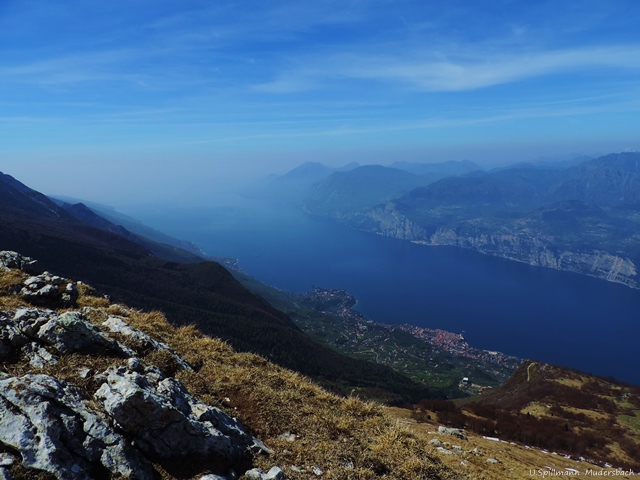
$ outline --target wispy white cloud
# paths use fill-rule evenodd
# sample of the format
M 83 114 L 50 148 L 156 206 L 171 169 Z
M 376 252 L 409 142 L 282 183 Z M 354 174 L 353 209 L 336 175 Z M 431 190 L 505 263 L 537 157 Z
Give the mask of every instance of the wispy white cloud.
M 464 49 L 448 54 L 439 54 L 437 58 L 425 60 L 418 55 L 411 57 L 399 58 L 366 54 L 343 54 L 309 58 L 304 68 L 289 70 L 273 81 L 254 87 L 265 92 L 285 93 L 317 88 L 337 79 L 361 79 L 405 84 L 413 88 L 428 91 L 453 91 L 472 90 L 547 75 L 608 68 L 640 70 L 640 45 L 592 47 L 516 54 L 482 53 Z

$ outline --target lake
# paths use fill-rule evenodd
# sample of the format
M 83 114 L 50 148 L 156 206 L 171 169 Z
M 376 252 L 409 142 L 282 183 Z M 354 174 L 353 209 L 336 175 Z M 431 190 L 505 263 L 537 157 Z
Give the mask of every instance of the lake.
M 146 223 L 174 236 L 196 242 L 209 254 L 237 258 L 242 269 L 259 280 L 283 289 L 299 292 L 311 290 L 312 285 L 346 290 L 358 299 L 357 309 L 372 320 L 387 323 L 404 323 L 462 333 L 469 344 L 475 347 L 572 367 L 588 372 L 640 384 L 639 335 L 640 290 L 576 274 L 535 267 L 452 247 L 429 247 L 357 231 L 328 219 L 313 217 L 287 206 L 251 201 L 230 195 L 223 198 L 216 207 L 193 209 L 133 210 L 128 212 Z

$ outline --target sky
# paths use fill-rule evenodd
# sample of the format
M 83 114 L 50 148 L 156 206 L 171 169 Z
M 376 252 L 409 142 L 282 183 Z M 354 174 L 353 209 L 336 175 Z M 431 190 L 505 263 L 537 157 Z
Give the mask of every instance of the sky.
M 0 0 L 0 170 L 47 194 L 67 195 L 117 206 L 137 203 L 172 202 L 196 205 L 207 202 L 212 193 L 235 187 L 241 181 L 285 172 L 308 160 L 336 167 L 351 162 L 388 164 L 394 161 L 429 162 L 470 159 L 488 168 L 535 158 L 640 150 L 640 1 L 376 1 L 173 1 Z

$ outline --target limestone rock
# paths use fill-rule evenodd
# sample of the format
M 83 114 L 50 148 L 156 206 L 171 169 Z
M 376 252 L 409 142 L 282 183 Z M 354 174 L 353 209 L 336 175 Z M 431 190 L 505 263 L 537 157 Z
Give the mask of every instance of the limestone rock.
M 47 365 L 55 365 L 58 361 L 58 357 L 50 353 L 46 349 L 34 342 L 26 345 L 22 348 L 22 352 L 29 358 L 29 362 L 31 366 L 42 369 Z
M 25 466 L 50 472 L 61 480 L 89 480 L 93 477 L 88 472 L 95 470 L 96 465 L 117 475 L 145 480 L 153 479 L 151 465 L 91 407 L 88 401 L 75 386 L 46 375 L 26 375 L 0 379 L 0 442 L 20 452 Z
M 53 347 L 62 354 L 81 351 L 108 351 L 124 357 L 134 356 L 135 352 L 121 344 L 109 338 L 87 320 L 79 312 L 68 312 L 53 318 L 40 327 L 36 336 L 39 340 Z
M 74 283 L 68 280 L 58 276 L 52 275 L 47 271 L 39 275 L 30 277 L 23 282 L 23 288 L 19 291 L 21 295 L 32 304 L 40 306 L 59 307 L 70 307 L 74 306 L 79 294 L 78 290 Z
M 454 452 L 443 447 L 437 447 L 437 451 L 443 454 L 447 455 L 451 455 L 456 456 L 456 455 Z
M 266 473 L 261 470 L 257 468 L 252 469 L 248 471 L 244 474 L 243 478 L 247 480 L 284 480 L 287 478 L 283 471 L 278 467 L 274 466 Z
M 139 348 L 145 350 L 163 350 L 168 352 L 173 355 L 177 362 L 183 369 L 192 370 L 192 368 L 188 362 L 180 356 L 175 353 L 167 344 L 157 341 L 140 330 L 130 326 L 122 318 L 111 316 L 101 325 L 113 333 L 117 333 L 123 335 Z
M 278 439 L 283 440 L 289 442 L 293 442 L 296 440 L 296 436 L 293 434 L 289 432 L 286 432 L 277 436 Z
M 469 439 L 467 437 L 461 429 L 444 427 L 445 426 L 439 426 L 438 431 L 439 434 L 442 434 L 454 436 L 461 439 L 465 440 Z
M 28 273 L 37 273 L 37 261 L 29 257 L 23 256 L 16 252 L 12 251 L 0 251 L 0 269 L 6 270 L 11 269 L 18 269 Z
M 239 421 L 228 416 L 220 410 L 200 402 L 190 395 L 180 382 L 172 378 L 167 378 L 154 385 L 145 376 L 124 367 L 111 367 L 105 373 L 107 380 L 94 395 L 124 432 L 132 438 L 139 449 L 152 458 L 174 459 L 195 456 L 201 459 L 209 457 L 224 458 L 231 462 L 239 461 L 251 451 L 265 451 L 269 450 L 261 442 L 245 432 Z
M 3 452 L 1 453 L 0 454 L 0 467 L 4 467 L 13 465 L 14 464 L 16 459 L 11 455 L 9 453 Z

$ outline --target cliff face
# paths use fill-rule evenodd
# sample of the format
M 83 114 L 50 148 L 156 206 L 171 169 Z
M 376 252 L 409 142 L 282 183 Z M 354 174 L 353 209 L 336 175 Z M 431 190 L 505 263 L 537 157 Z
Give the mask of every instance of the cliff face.
M 637 277 L 636 266 L 629 258 L 625 258 L 600 250 L 594 250 L 590 252 L 576 252 L 565 250 L 557 250 L 550 246 L 550 238 L 540 237 L 530 237 L 520 234 L 483 234 L 476 236 L 459 235 L 454 228 L 439 229 L 430 238 L 428 244 L 433 245 L 449 245 L 472 249 L 483 253 L 526 263 L 532 265 L 579 273 L 600 278 L 610 281 L 625 284 L 634 288 L 640 288 Z
M 423 241 L 428 238 L 428 234 L 427 230 L 411 220 L 398 210 L 396 205 L 392 202 L 375 207 L 368 211 L 352 216 L 340 216 L 336 215 L 333 217 L 352 225 L 359 229 L 403 240 L 418 241 Z
M 598 248 L 575 250 L 561 246 L 562 240 L 555 236 L 542 234 L 538 231 L 526 228 L 518 230 L 503 227 L 494 232 L 489 228 L 471 228 L 466 224 L 462 227 L 443 227 L 430 234 L 426 229 L 399 211 L 395 204 L 390 203 L 375 208 L 358 216 L 351 217 L 348 221 L 351 225 L 369 232 L 422 244 L 435 246 L 442 245 L 454 246 L 471 249 L 486 254 L 526 263 L 531 265 L 579 273 L 618 283 L 622 283 L 634 288 L 640 288 L 636 265 L 630 258 L 620 254 L 613 254 Z

